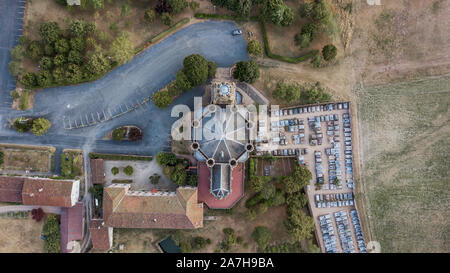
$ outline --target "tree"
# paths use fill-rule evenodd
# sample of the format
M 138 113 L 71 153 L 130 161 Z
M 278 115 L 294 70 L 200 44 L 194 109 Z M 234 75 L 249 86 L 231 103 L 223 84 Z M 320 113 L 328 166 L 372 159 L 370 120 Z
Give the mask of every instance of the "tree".
M 119 172 L 119 168 L 115 167 L 113 167 L 111 168 L 111 172 L 113 175 L 117 175 Z
M 111 65 L 109 60 L 101 51 L 97 51 L 92 54 L 88 57 L 88 63 L 87 67 L 90 72 L 95 75 L 101 75 L 105 73 L 109 70 Z
M 312 10 L 314 6 L 314 3 L 310 3 L 306 2 L 301 4 L 299 9 L 299 13 L 302 18 L 306 18 L 311 16 Z
M 68 65 L 66 70 L 65 71 L 65 80 L 70 83 L 77 83 L 81 81 L 83 77 L 83 75 L 80 66 L 71 63 L 71 64 Z
M 55 54 L 55 50 L 52 44 L 46 44 L 44 47 L 44 54 L 47 56 L 51 57 Z
M 44 52 L 43 47 L 41 43 L 37 41 L 32 41 L 28 46 L 26 52 L 29 58 L 30 56 L 31 60 L 38 62 L 40 59 L 44 54 Z
M 23 60 L 25 52 L 24 48 L 21 44 L 17 45 L 12 49 L 11 49 L 10 53 L 13 61 L 19 61 Z
M 91 5 L 95 10 L 100 9 L 104 7 L 104 0 L 89 0 L 90 5 Z
M 159 90 L 161 91 L 156 92 L 153 97 L 153 101 L 155 105 L 157 107 L 162 109 L 168 107 L 172 102 L 172 98 L 167 91 Z
M 133 58 L 134 54 L 134 48 L 131 42 L 128 38 L 128 33 L 124 32 L 122 32 L 111 44 L 110 50 L 111 52 L 112 57 L 117 63 L 122 64 L 126 63 L 127 62 Z
M 336 57 L 337 53 L 337 48 L 332 44 L 327 44 L 329 45 L 325 45 L 322 50 L 322 54 L 325 61 L 330 61 L 334 59 Z
M 50 121 L 44 118 L 38 118 L 33 120 L 33 124 L 31 129 L 33 133 L 37 136 L 40 136 L 47 132 L 51 126 L 51 125 Z
M 208 77 L 208 63 L 206 59 L 202 56 L 198 54 L 192 54 L 194 55 L 187 56 L 183 61 L 183 67 L 184 65 L 183 71 L 187 77 L 190 82 L 192 87 L 198 86 L 206 82 L 206 81 Z
M 190 174 L 192 175 L 189 175 L 186 183 L 190 186 L 195 187 L 198 185 L 198 175 L 194 174 Z
M 67 39 L 63 38 L 61 38 L 55 42 L 55 49 L 57 53 L 62 54 L 67 53 L 70 49 L 69 43 L 68 43 Z
M 216 69 L 217 67 L 216 63 L 212 61 L 208 61 L 207 64 L 208 62 L 208 78 L 214 78 L 216 73 Z
M 73 20 L 69 25 L 69 30 L 72 37 L 82 37 L 85 35 L 86 35 L 85 25 L 84 21 L 80 20 Z
M 273 198 L 273 206 L 278 206 L 283 205 L 286 201 L 286 199 L 283 191 L 279 190 L 277 190 Z
M 76 37 L 71 39 L 70 40 L 70 46 L 72 50 L 75 50 L 79 52 L 83 52 L 86 46 L 86 44 L 84 38 L 80 37 Z
M 158 2 L 156 6 L 155 5 L 155 10 L 158 14 L 167 13 L 171 13 L 172 11 L 172 7 L 168 4 L 167 0 L 158 0 Z
M 73 64 L 80 65 L 83 63 L 83 58 L 81 54 L 77 51 L 75 50 L 71 50 L 68 55 L 68 59 L 67 57 L 68 62 Z
M 45 213 L 42 208 L 37 208 L 39 209 L 32 209 L 31 213 L 32 215 L 32 219 L 36 220 L 36 222 L 40 222 L 45 215 Z
M 301 191 L 304 186 L 308 185 L 310 181 L 312 178 L 311 172 L 304 166 L 295 166 L 294 171 L 291 175 L 284 178 L 283 181 L 284 187 L 287 194 L 298 192 Z
M 306 215 L 303 211 L 299 210 L 292 210 L 292 214 L 288 215 L 288 216 L 284 223 L 286 228 L 288 232 L 291 236 L 294 242 L 299 242 L 305 239 L 311 238 L 312 233 L 314 230 L 314 222 L 312 217 Z
M 167 0 L 168 4 L 172 7 L 172 12 L 175 14 L 179 13 L 184 10 L 187 6 L 188 4 L 186 0 Z
M 56 66 L 60 66 L 66 63 L 67 62 L 67 58 L 62 54 L 57 54 L 53 59 L 53 64 Z
M 323 0 L 316 0 L 311 11 L 311 17 L 313 20 L 323 24 L 327 22 L 327 20 L 329 20 L 330 13 L 328 9 L 328 7 L 325 1 Z
M 35 74 L 31 72 L 28 72 L 24 74 L 21 79 L 21 82 L 25 87 L 30 89 L 36 86 L 37 84 L 36 76 Z
M 288 194 L 286 199 L 286 203 L 289 209 L 297 209 L 297 210 L 302 208 L 307 204 L 308 200 L 307 195 L 301 192 L 296 192 L 294 193 Z
M 295 19 L 295 14 L 294 10 L 286 5 L 285 6 L 283 10 L 283 18 L 280 23 L 281 26 L 291 26 Z
M 175 82 L 173 82 L 168 85 L 167 90 L 170 96 L 172 97 L 176 97 L 182 94 L 183 90 L 182 90 L 179 88 L 177 86 Z
M 247 47 L 247 51 L 249 55 L 253 57 L 257 57 L 262 56 L 263 52 L 263 49 L 260 43 L 256 40 L 252 40 L 248 42 Z
M 190 3 L 189 1 L 189 6 L 194 13 L 200 6 L 200 5 L 199 3 L 195 1 L 191 1 Z
M 295 12 L 281 0 L 268 0 L 263 3 L 262 12 L 264 17 L 269 20 L 273 23 L 280 26 L 288 26 L 292 24 L 295 18 Z
M 173 19 L 172 15 L 169 14 L 171 13 L 165 12 L 160 15 L 162 23 L 168 26 L 170 26 L 174 23 L 174 19 Z
M 134 171 L 132 166 L 129 165 L 125 167 L 124 170 L 123 170 L 126 175 L 130 176 L 132 175 Z
M 311 63 L 314 68 L 318 68 L 322 66 L 322 55 L 321 57 L 320 53 L 318 53 L 314 55 L 311 60 Z
M 253 233 L 252 232 L 252 237 L 258 245 L 261 250 L 264 250 L 267 246 L 271 239 L 271 233 L 269 229 L 267 227 L 263 226 L 257 226 L 256 228 L 255 226 Z
M 248 61 L 241 61 L 236 64 L 236 68 L 233 72 L 233 76 L 234 78 L 240 80 L 238 81 L 252 83 L 258 79 L 260 75 L 259 68 L 259 66 L 255 61 L 252 60 Z
M 207 244 L 206 239 L 200 236 L 197 236 L 193 238 L 193 242 L 192 247 L 195 249 L 203 249 Z
M 174 153 L 167 153 L 161 152 L 156 155 L 156 159 L 157 163 L 161 166 L 171 165 L 175 165 L 177 163 L 177 159 Z
M 142 132 L 139 128 L 135 127 L 131 127 L 130 129 L 129 127 L 128 138 L 131 141 L 137 141 L 142 139 L 143 135 L 142 136 Z
M 52 72 L 53 79 L 55 83 L 61 83 L 65 82 L 65 71 L 64 67 L 56 67 Z
M 13 77 L 16 77 L 22 72 L 23 68 L 20 62 L 16 61 L 11 61 L 8 65 L 8 70 Z
M 184 165 L 181 163 L 180 163 L 175 166 L 175 169 L 171 175 L 170 178 L 173 182 L 179 186 L 181 186 L 185 185 L 187 178 L 187 173 L 186 173 Z
M 263 198 L 267 200 L 273 198 L 275 194 L 276 189 L 274 185 L 271 183 L 266 183 L 264 187 L 262 188 L 261 193 L 263 197 Z
M 55 42 L 59 39 L 61 32 L 60 28 L 56 22 L 45 22 L 40 25 L 39 30 L 40 35 L 44 41 L 46 43 L 50 44 Z
M 53 62 L 51 58 L 46 56 L 44 56 L 44 58 L 43 56 L 39 62 L 40 66 L 44 69 L 52 69 L 53 67 Z
M 183 91 L 187 91 L 191 89 L 192 89 L 191 83 L 190 82 L 183 70 L 181 70 L 177 73 L 175 81 L 175 86 L 179 89 Z
M 156 18 L 156 14 L 154 10 L 152 9 L 148 9 L 145 11 L 144 18 L 147 22 L 152 23 L 154 22 Z
M 39 86 L 44 87 L 50 86 L 53 82 L 53 77 L 50 71 L 48 70 L 42 70 L 38 73 L 37 78 L 37 82 Z
M 263 177 L 259 176 L 253 176 L 250 181 L 250 186 L 253 191 L 258 192 L 259 192 L 266 186 L 267 182 Z

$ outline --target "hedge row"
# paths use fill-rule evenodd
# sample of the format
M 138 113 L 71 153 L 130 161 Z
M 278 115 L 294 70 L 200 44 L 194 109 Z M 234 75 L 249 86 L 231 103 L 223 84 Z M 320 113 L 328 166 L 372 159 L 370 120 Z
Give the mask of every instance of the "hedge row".
M 245 206 L 246 208 L 250 208 L 254 206 L 260 202 L 260 201 L 264 199 L 262 194 L 261 193 L 257 193 L 246 201 Z
M 318 54 L 318 50 L 313 50 L 305 54 L 295 58 L 278 55 L 271 52 L 269 43 L 266 31 L 264 22 L 263 20 L 259 20 L 263 37 L 266 55 L 270 58 L 275 59 L 281 61 L 292 63 L 299 63 L 308 59 L 312 57 L 317 54 Z
M 115 179 L 111 181 L 111 183 L 116 184 L 130 184 L 134 181 L 133 180 L 123 179 Z
M 190 19 L 189 18 L 185 18 L 180 21 L 166 30 L 160 33 L 151 39 L 151 43 L 154 43 L 158 41 L 173 31 L 184 25 L 190 21 Z
M 89 156 L 91 159 L 95 159 L 114 160 L 118 160 L 137 161 L 152 161 L 152 156 L 143 156 L 131 155 L 111 154 L 110 154 L 90 153 Z

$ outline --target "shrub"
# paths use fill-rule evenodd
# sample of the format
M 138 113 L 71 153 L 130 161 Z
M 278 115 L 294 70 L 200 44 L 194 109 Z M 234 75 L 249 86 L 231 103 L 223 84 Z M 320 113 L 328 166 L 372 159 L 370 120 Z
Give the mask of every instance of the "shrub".
M 257 176 L 253 176 L 250 180 L 250 187 L 253 191 L 258 192 L 259 192 L 266 186 L 267 182 L 264 178 L 265 177 Z
M 24 74 L 21 79 L 21 83 L 27 88 L 31 88 L 30 89 L 36 86 L 37 84 L 36 76 L 35 74 L 31 72 L 28 72 Z
M 172 98 L 167 91 L 166 91 L 161 90 L 156 93 L 155 93 L 153 97 L 153 101 L 155 105 L 156 106 L 161 109 L 168 107 L 172 102 Z
M 182 70 L 177 73 L 175 81 L 175 85 L 179 90 L 186 91 L 192 89 L 191 83 L 190 82 L 185 73 Z
M 173 182 L 179 186 L 182 186 L 186 184 L 187 176 L 187 174 L 183 164 L 181 163 L 180 163 L 176 165 L 174 170 L 170 176 L 170 178 Z
M 131 141 L 137 141 L 142 139 L 143 135 L 142 136 L 142 132 L 139 128 L 133 127 L 132 126 L 129 130 L 128 135 L 128 139 Z
M 38 118 L 33 120 L 33 124 L 31 129 L 33 133 L 37 136 L 40 136 L 47 132 L 51 125 L 50 121 L 44 118 Z
M 175 14 L 179 13 L 184 10 L 187 6 L 188 4 L 186 0 L 167 0 L 168 4 L 172 7 L 172 12 Z
M 252 197 L 247 200 L 245 204 L 246 207 L 249 208 L 253 207 L 254 206 L 259 203 L 259 202 L 263 200 L 263 198 L 262 194 L 258 193 L 259 194 L 256 194 Z
M 182 93 L 184 91 L 179 88 L 177 86 L 175 82 L 172 82 L 172 83 L 168 85 L 167 90 L 170 96 L 173 97 L 177 97 L 182 94 Z
M 192 245 L 193 249 L 203 249 L 207 244 L 206 239 L 200 236 L 197 236 L 193 238 L 193 243 Z
M 161 177 L 161 176 L 155 173 L 153 175 L 149 177 L 149 179 L 151 183 L 151 184 L 155 185 L 158 184 Z
M 56 41 L 55 45 L 55 49 L 57 53 L 62 54 L 67 53 L 70 49 L 69 43 L 68 43 L 67 39 L 63 38 L 62 38 L 57 41 Z
M 0 165 L 3 164 L 4 160 L 4 155 L 3 151 L 0 151 Z
M 24 47 L 21 45 L 16 45 L 13 49 L 11 49 L 10 53 L 13 61 L 19 61 L 23 60 L 25 52 Z
M 242 82 L 245 82 L 252 83 L 257 79 L 259 78 L 260 74 L 259 70 L 259 66 L 255 61 L 251 60 L 249 61 L 241 61 L 236 64 L 236 68 L 233 72 L 233 77 L 238 80 Z
M 248 210 L 246 214 L 247 219 L 250 221 L 254 220 L 256 218 L 257 214 L 255 210 L 251 208 L 249 209 Z
M 125 127 L 122 127 L 114 129 L 112 133 L 112 138 L 116 141 L 120 141 L 124 139 L 122 138 L 124 138 L 127 131 L 127 129 Z
M 43 47 L 41 43 L 37 41 L 33 41 L 28 45 L 26 53 L 28 57 L 32 60 L 36 62 L 40 60 L 40 58 L 44 55 L 44 51 Z
M 53 62 L 55 66 L 60 66 L 66 63 L 67 62 L 67 58 L 62 54 L 58 54 L 53 58 Z
M 53 62 L 51 58 L 46 56 L 44 56 L 44 58 L 43 56 L 39 62 L 40 66 L 44 69 L 52 69 L 53 65 Z
M 254 57 L 257 57 L 262 56 L 263 52 L 263 50 L 261 44 L 256 40 L 252 40 L 248 42 L 247 46 L 247 50 L 248 54 Z
M 86 34 L 85 25 L 84 21 L 80 20 L 73 20 L 69 25 L 69 31 L 72 37 L 81 37 L 85 35 Z
M 156 14 L 154 10 L 152 9 L 148 9 L 145 11 L 144 18 L 147 22 L 152 23 L 154 22 L 156 18 Z
M 252 237 L 258 245 L 261 250 L 264 250 L 267 246 L 271 238 L 271 233 L 269 229 L 267 227 L 263 226 L 256 226 L 252 234 Z
M 131 42 L 128 37 L 128 33 L 124 32 L 122 32 L 111 44 L 110 48 L 110 52 L 113 59 L 114 60 L 119 64 L 123 64 L 127 62 L 133 58 L 134 54 L 134 48 Z
M 59 228 L 59 220 L 53 215 L 49 215 L 46 222 L 43 227 L 44 244 L 44 248 L 47 253 L 59 253 L 61 250 L 60 240 L 61 240 Z
M 214 78 L 216 73 L 216 69 L 217 67 L 216 63 L 212 61 L 208 61 L 208 78 Z
M 322 54 L 325 61 L 330 61 L 334 59 L 336 57 L 337 53 L 337 49 L 334 45 L 330 44 L 326 45 L 325 45 L 322 50 Z
M 85 40 L 81 37 L 78 37 L 70 39 L 70 45 L 71 49 L 79 52 L 83 52 L 86 46 L 86 44 Z
M 115 167 L 113 167 L 111 168 L 111 172 L 113 175 L 117 175 L 119 172 L 119 168 Z
M 276 189 L 274 185 L 271 183 L 266 183 L 263 188 L 262 187 L 261 193 L 264 199 L 268 200 L 269 199 L 273 197 L 274 197 Z
M 161 14 L 161 19 L 162 23 L 168 26 L 170 26 L 174 23 L 174 19 L 173 18 L 169 13 L 165 12 Z
M 22 117 L 20 117 L 16 119 L 13 124 L 15 130 L 22 133 L 25 132 L 29 132 L 27 131 L 31 130 L 33 124 L 33 120 L 30 118 Z
M 125 167 L 124 170 L 123 170 L 126 175 L 130 176 L 132 175 L 134 171 L 132 166 L 129 165 Z

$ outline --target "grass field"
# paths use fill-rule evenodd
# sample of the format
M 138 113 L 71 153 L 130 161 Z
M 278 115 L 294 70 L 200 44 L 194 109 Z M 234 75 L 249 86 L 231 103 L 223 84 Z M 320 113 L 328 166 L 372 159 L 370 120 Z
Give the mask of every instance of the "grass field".
M 450 76 L 443 76 L 415 81 L 371 87 L 358 90 L 361 136 L 362 141 L 363 175 L 365 198 L 368 208 L 369 221 L 373 239 L 381 243 L 381 252 L 450 252 L 450 178 L 449 172 L 450 160 L 450 125 L 449 121 L 450 83 Z
M 0 219 L 0 253 L 44 253 L 44 241 L 40 237 L 43 228 L 44 220 L 38 223 L 31 219 L 30 215 L 28 219 L 22 219 L 6 218 Z

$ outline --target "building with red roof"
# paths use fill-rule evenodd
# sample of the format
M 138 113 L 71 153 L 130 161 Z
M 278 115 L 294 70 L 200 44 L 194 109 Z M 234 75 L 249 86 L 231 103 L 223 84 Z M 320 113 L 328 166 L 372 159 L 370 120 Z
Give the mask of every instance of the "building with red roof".
M 84 232 L 84 207 L 82 202 L 77 202 L 74 207 L 66 208 L 62 208 L 61 213 L 61 223 L 60 227 L 61 235 L 61 251 L 64 253 L 76 252 L 75 246 L 75 242 L 82 240 Z

